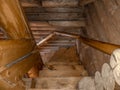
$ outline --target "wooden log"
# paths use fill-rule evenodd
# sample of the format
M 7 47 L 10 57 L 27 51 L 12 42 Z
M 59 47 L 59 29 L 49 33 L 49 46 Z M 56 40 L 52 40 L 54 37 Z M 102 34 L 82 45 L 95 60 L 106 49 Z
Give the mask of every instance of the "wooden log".
M 120 78 L 119 80 L 120 76 L 120 64 L 119 64 L 114 68 L 113 72 L 115 80 L 118 85 L 120 85 Z
M 110 61 L 111 59 L 110 63 L 111 67 L 112 67 L 115 80 L 118 85 L 120 85 L 120 79 L 119 81 L 120 75 L 120 49 L 115 49 L 117 50 L 114 50 L 113 54 L 111 56 Z
M 29 21 L 37 21 L 35 20 L 40 21 L 47 21 L 45 20 L 50 21 L 60 21 L 58 20 L 64 21 L 68 21 L 66 20 L 70 21 L 77 20 L 75 21 L 84 20 L 83 15 L 78 13 L 53 13 L 55 14 L 51 13 L 26 13 L 27 17 Z
M 112 69 L 111 68 L 107 63 L 104 63 L 102 67 L 102 71 L 101 71 L 103 83 L 105 90 L 114 90 L 115 86 L 115 81 Z
M 110 64 L 113 70 L 119 63 L 120 65 L 120 60 L 119 62 L 120 58 L 119 57 L 120 49 L 116 49 L 116 51 L 115 49 L 111 55 L 110 60 Z
M 98 71 L 96 71 L 95 76 L 95 84 L 96 90 L 104 90 L 103 80 L 100 72 Z
M 46 0 L 42 1 L 42 6 L 45 7 L 77 7 L 78 5 L 78 0 L 59 0 L 61 1 L 55 0 Z
M 85 77 L 81 79 L 79 83 L 78 89 L 81 90 L 96 90 L 95 87 L 94 79 L 90 77 Z
M 50 24 L 55 26 L 59 26 L 70 27 L 68 26 L 77 27 L 84 27 L 85 26 L 85 22 L 83 21 L 49 21 Z

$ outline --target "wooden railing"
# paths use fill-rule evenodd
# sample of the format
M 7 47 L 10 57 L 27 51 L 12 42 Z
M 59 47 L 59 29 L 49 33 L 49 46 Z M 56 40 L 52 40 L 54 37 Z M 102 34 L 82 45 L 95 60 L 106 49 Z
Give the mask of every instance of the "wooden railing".
M 120 48 L 120 45 L 117 45 L 105 42 L 100 41 L 87 38 L 83 37 L 79 35 L 69 33 L 63 32 L 54 32 L 48 36 L 37 44 L 38 45 L 40 45 L 45 42 L 51 38 L 55 35 L 57 35 L 69 37 L 74 38 L 85 44 L 86 44 L 92 47 L 105 53 L 111 55 L 109 54 L 113 54 L 112 53 L 115 49 Z

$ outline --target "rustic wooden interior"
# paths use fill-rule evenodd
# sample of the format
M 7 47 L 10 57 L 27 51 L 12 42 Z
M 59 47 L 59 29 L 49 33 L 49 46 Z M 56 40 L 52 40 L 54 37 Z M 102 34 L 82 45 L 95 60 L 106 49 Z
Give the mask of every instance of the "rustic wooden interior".
M 105 76 L 112 81 L 107 81 L 106 79 L 103 74 L 104 73 L 106 74 L 105 70 L 110 70 L 114 72 L 113 67 L 108 65 L 113 65 L 110 61 L 113 55 L 119 59 L 119 55 L 115 54 L 120 51 L 113 52 L 120 47 L 120 38 L 119 40 L 120 34 L 120 0 L 12 0 L 0 0 L 0 59 L 1 57 L 0 64 L 0 90 L 120 90 L 119 80 L 115 82 L 114 80 L 107 77 L 114 77 L 110 74 Z M 12 66 L 6 66 L 11 62 L 17 59 L 21 57 L 25 60 L 18 63 Z M 100 80 L 106 83 L 111 82 L 110 84 L 98 84 Z M 85 85 L 81 84 L 87 78 Z M 118 78 L 120 74 L 119 75 L 120 70 L 118 70 Z M 93 84 L 93 77 L 95 81 L 95 84 Z M 67 87 L 67 84 L 70 84 L 70 86 Z M 102 76 L 105 80 L 101 79 Z M 107 69 L 103 67 L 108 67 Z M 115 79 L 116 81 L 116 77 L 114 75 Z M 90 85 L 87 83 L 91 83 Z

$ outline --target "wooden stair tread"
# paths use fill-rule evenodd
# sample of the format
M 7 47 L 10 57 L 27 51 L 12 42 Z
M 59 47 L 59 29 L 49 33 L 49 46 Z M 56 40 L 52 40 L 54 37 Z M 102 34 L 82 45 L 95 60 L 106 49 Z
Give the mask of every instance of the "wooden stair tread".
M 50 69 L 51 70 L 84 70 L 84 67 L 81 65 L 64 65 L 60 64 L 62 65 L 46 65 L 48 66 L 44 67 L 44 70 Z
M 47 77 L 45 78 L 41 78 L 37 79 L 37 81 L 36 88 L 47 89 L 61 89 L 64 88 L 62 89 L 67 88 L 72 89 L 76 88 L 78 83 L 81 79 L 83 77 Z
M 30 90 L 77 90 L 75 89 L 71 89 L 67 88 L 69 89 L 27 89 Z
M 84 69 L 84 71 L 78 70 L 71 70 L 67 71 L 63 70 L 45 70 L 40 72 L 40 77 L 59 77 L 64 76 L 65 77 L 76 76 L 80 77 L 78 76 L 83 76 L 87 75 L 87 73 Z

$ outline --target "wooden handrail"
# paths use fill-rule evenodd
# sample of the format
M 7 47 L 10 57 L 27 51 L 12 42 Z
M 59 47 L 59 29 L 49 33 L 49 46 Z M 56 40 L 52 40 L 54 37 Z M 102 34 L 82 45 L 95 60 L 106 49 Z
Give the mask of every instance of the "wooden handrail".
M 82 37 L 79 37 L 80 41 L 90 46 L 103 52 L 110 55 L 111 53 L 112 55 L 112 53 L 115 49 L 120 48 L 120 45 L 113 44 L 109 43 L 96 40 L 86 38 Z
M 44 38 L 44 39 L 37 43 L 37 46 L 40 46 L 41 45 L 51 38 L 55 35 L 55 33 L 51 33 L 51 34 Z
M 58 35 L 71 37 L 77 39 L 81 40 L 79 41 L 90 46 L 103 52 L 110 55 L 111 53 L 112 55 L 112 53 L 115 49 L 120 48 L 120 45 L 117 45 L 109 43 L 96 40 L 86 38 L 79 35 L 73 34 L 62 32 L 55 32 L 57 36 Z

